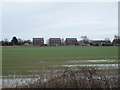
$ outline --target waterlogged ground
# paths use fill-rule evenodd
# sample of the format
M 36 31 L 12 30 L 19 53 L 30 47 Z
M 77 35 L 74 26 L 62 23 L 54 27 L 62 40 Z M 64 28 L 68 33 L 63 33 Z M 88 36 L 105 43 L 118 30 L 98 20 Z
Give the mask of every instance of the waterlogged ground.
M 62 66 L 58 67 L 59 66 L 55 67 L 54 65 L 73 65 L 90 64 L 109 64 L 113 63 L 116 64 L 113 62 L 100 62 L 102 61 L 96 62 L 76 62 L 68 62 L 71 61 L 90 60 L 107 60 L 118 59 L 118 47 L 113 46 L 109 47 L 84 47 L 80 46 L 76 47 L 70 46 L 71 47 L 66 46 L 68 47 L 16 47 L 12 46 L 14 47 L 2 47 L 2 66 L 3 72 L 1 72 L 5 75 L 10 74 L 8 75 L 14 74 L 14 73 L 18 75 L 19 74 L 32 74 L 34 70 L 35 73 L 42 71 L 40 70 L 49 70 L 54 69 L 55 71 L 57 67 L 58 70 L 62 68 Z
M 48 68 L 47 70 L 29 70 L 29 72 L 33 72 L 35 74 L 31 75 L 19 75 L 15 74 L 11 75 L 6 75 L 2 76 L 2 81 L 0 78 L 0 81 L 4 82 L 3 83 L 3 87 L 16 87 L 24 84 L 25 85 L 29 84 L 29 82 L 34 82 L 38 80 L 38 79 L 42 77 L 39 76 L 40 73 L 50 72 L 53 71 L 57 73 L 57 72 L 61 72 L 65 69 L 70 68 L 74 68 L 72 69 L 77 70 L 77 68 L 90 67 L 88 68 L 92 67 L 97 68 L 101 70 L 107 70 L 105 71 L 109 70 L 110 71 L 111 69 L 111 72 L 118 69 L 118 60 L 73 60 L 69 61 L 66 61 L 62 64 L 59 65 L 59 63 L 56 65 L 50 65 L 45 67 L 49 67 Z M 118 74 L 112 73 L 110 73 L 110 75 L 114 75 L 115 77 L 115 74 L 117 78 Z M 48 80 L 45 78 L 41 78 L 44 79 L 41 81 L 45 82 Z M 109 73 L 105 74 L 109 77 Z
M 2 62 L 3 86 L 8 87 L 16 87 L 20 84 L 27 84 L 30 82 L 34 82 L 35 78 L 42 78 L 39 75 L 43 74 L 42 82 L 45 82 L 47 79 L 44 74 L 45 73 L 53 72 L 53 73 L 61 75 L 62 72 L 64 72 L 64 70 L 71 68 L 72 70 L 77 71 L 77 70 L 85 67 L 86 68 L 96 68 L 100 70 L 104 70 L 106 74 L 106 76 L 113 75 L 118 75 L 113 72 L 118 69 L 118 60 L 117 62 L 118 56 L 118 47 L 83 47 L 79 46 L 77 47 L 2 47 Z M 107 71 L 111 71 L 111 73 L 106 73 Z M 62 87 L 64 85 L 63 83 Z
M 116 68 L 118 68 L 118 60 L 81 60 L 77 61 L 79 60 L 75 60 L 73 61 L 69 61 L 74 64 L 64 65 L 59 65 L 57 66 L 70 67 L 87 67 L 87 66 L 100 68 L 103 69 L 101 68 L 105 69 Z

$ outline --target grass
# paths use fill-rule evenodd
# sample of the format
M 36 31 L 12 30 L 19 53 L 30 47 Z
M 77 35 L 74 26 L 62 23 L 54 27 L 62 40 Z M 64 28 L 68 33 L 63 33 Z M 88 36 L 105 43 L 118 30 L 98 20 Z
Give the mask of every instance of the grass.
M 73 60 L 95 60 L 102 59 L 106 60 L 111 59 L 118 59 L 118 47 L 113 46 L 109 47 L 83 47 L 79 46 L 77 47 L 2 47 L 2 67 L 3 75 L 6 74 L 11 74 L 15 73 L 17 74 L 22 73 L 27 74 L 31 74 L 31 73 L 27 71 L 32 70 L 44 70 L 48 69 L 49 66 L 54 65 L 60 65 L 64 64 L 68 61 Z

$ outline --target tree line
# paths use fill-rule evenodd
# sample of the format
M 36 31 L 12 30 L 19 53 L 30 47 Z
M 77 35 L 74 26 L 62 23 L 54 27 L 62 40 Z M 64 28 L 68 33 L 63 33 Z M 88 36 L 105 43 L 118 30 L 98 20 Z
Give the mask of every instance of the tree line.
M 18 45 L 22 46 L 26 44 L 31 44 L 32 46 L 33 42 L 30 40 L 23 40 L 20 38 L 16 39 L 18 38 L 15 36 L 14 36 L 11 41 L 9 41 L 6 39 L 1 41 L 0 44 L 3 46 L 11 46 Z M 82 40 L 85 44 L 89 43 L 90 39 L 86 36 L 82 36 L 81 38 L 82 38 L 81 42 Z M 120 39 L 120 36 L 118 35 L 114 35 L 114 39 Z M 105 38 L 105 41 L 110 41 L 110 39 L 109 38 Z M 63 40 L 62 39 L 62 41 L 63 41 Z
M 3 41 L 1 41 L 2 46 L 8 46 L 21 45 L 21 46 L 26 44 L 27 43 L 32 44 L 32 41 L 30 40 L 23 40 L 19 38 L 17 39 L 18 38 L 14 36 L 10 42 L 6 39 Z

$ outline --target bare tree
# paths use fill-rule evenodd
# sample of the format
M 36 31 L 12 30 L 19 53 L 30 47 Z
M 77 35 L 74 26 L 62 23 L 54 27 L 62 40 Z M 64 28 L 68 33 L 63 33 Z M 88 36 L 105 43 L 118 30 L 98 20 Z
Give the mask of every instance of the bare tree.
M 83 36 L 81 37 L 83 42 L 86 44 L 90 41 L 89 40 L 87 36 Z
M 22 39 L 20 38 L 18 38 L 18 45 L 23 45 L 24 43 Z
M 105 38 L 105 41 L 110 41 L 110 38 Z
M 4 39 L 2 42 L 1 40 L 2 46 L 8 46 L 9 44 L 9 43 L 8 39 Z
M 114 35 L 114 39 L 120 39 L 120 36 L 118 35 Z

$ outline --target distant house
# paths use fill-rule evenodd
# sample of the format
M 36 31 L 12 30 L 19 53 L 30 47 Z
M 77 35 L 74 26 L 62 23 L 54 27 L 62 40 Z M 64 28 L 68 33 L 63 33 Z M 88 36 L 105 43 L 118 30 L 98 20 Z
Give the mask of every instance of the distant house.
M 49 38 L 49 42 L 48 40 L 49 46 L 60 46 L 61 44 L 61 39 L 59 38 Z
M 76 38 L 66 38 L 65 43 L 65 45 L 78 45 L 78 42 Z
M 36 46 L 43 46 L 44 44 L 44 39 L 42 38 L 33 38 L 33 45 Z
M 107 40 L 94 40 L 96 41 L 92 41 L 91 44 L 94 46 L 111 46 L 111 41 L 109 40 L 105 41 Z
M 112 45 L 115 46 L 120 46 L 120 39 L 115 39 L 112 41 Z

